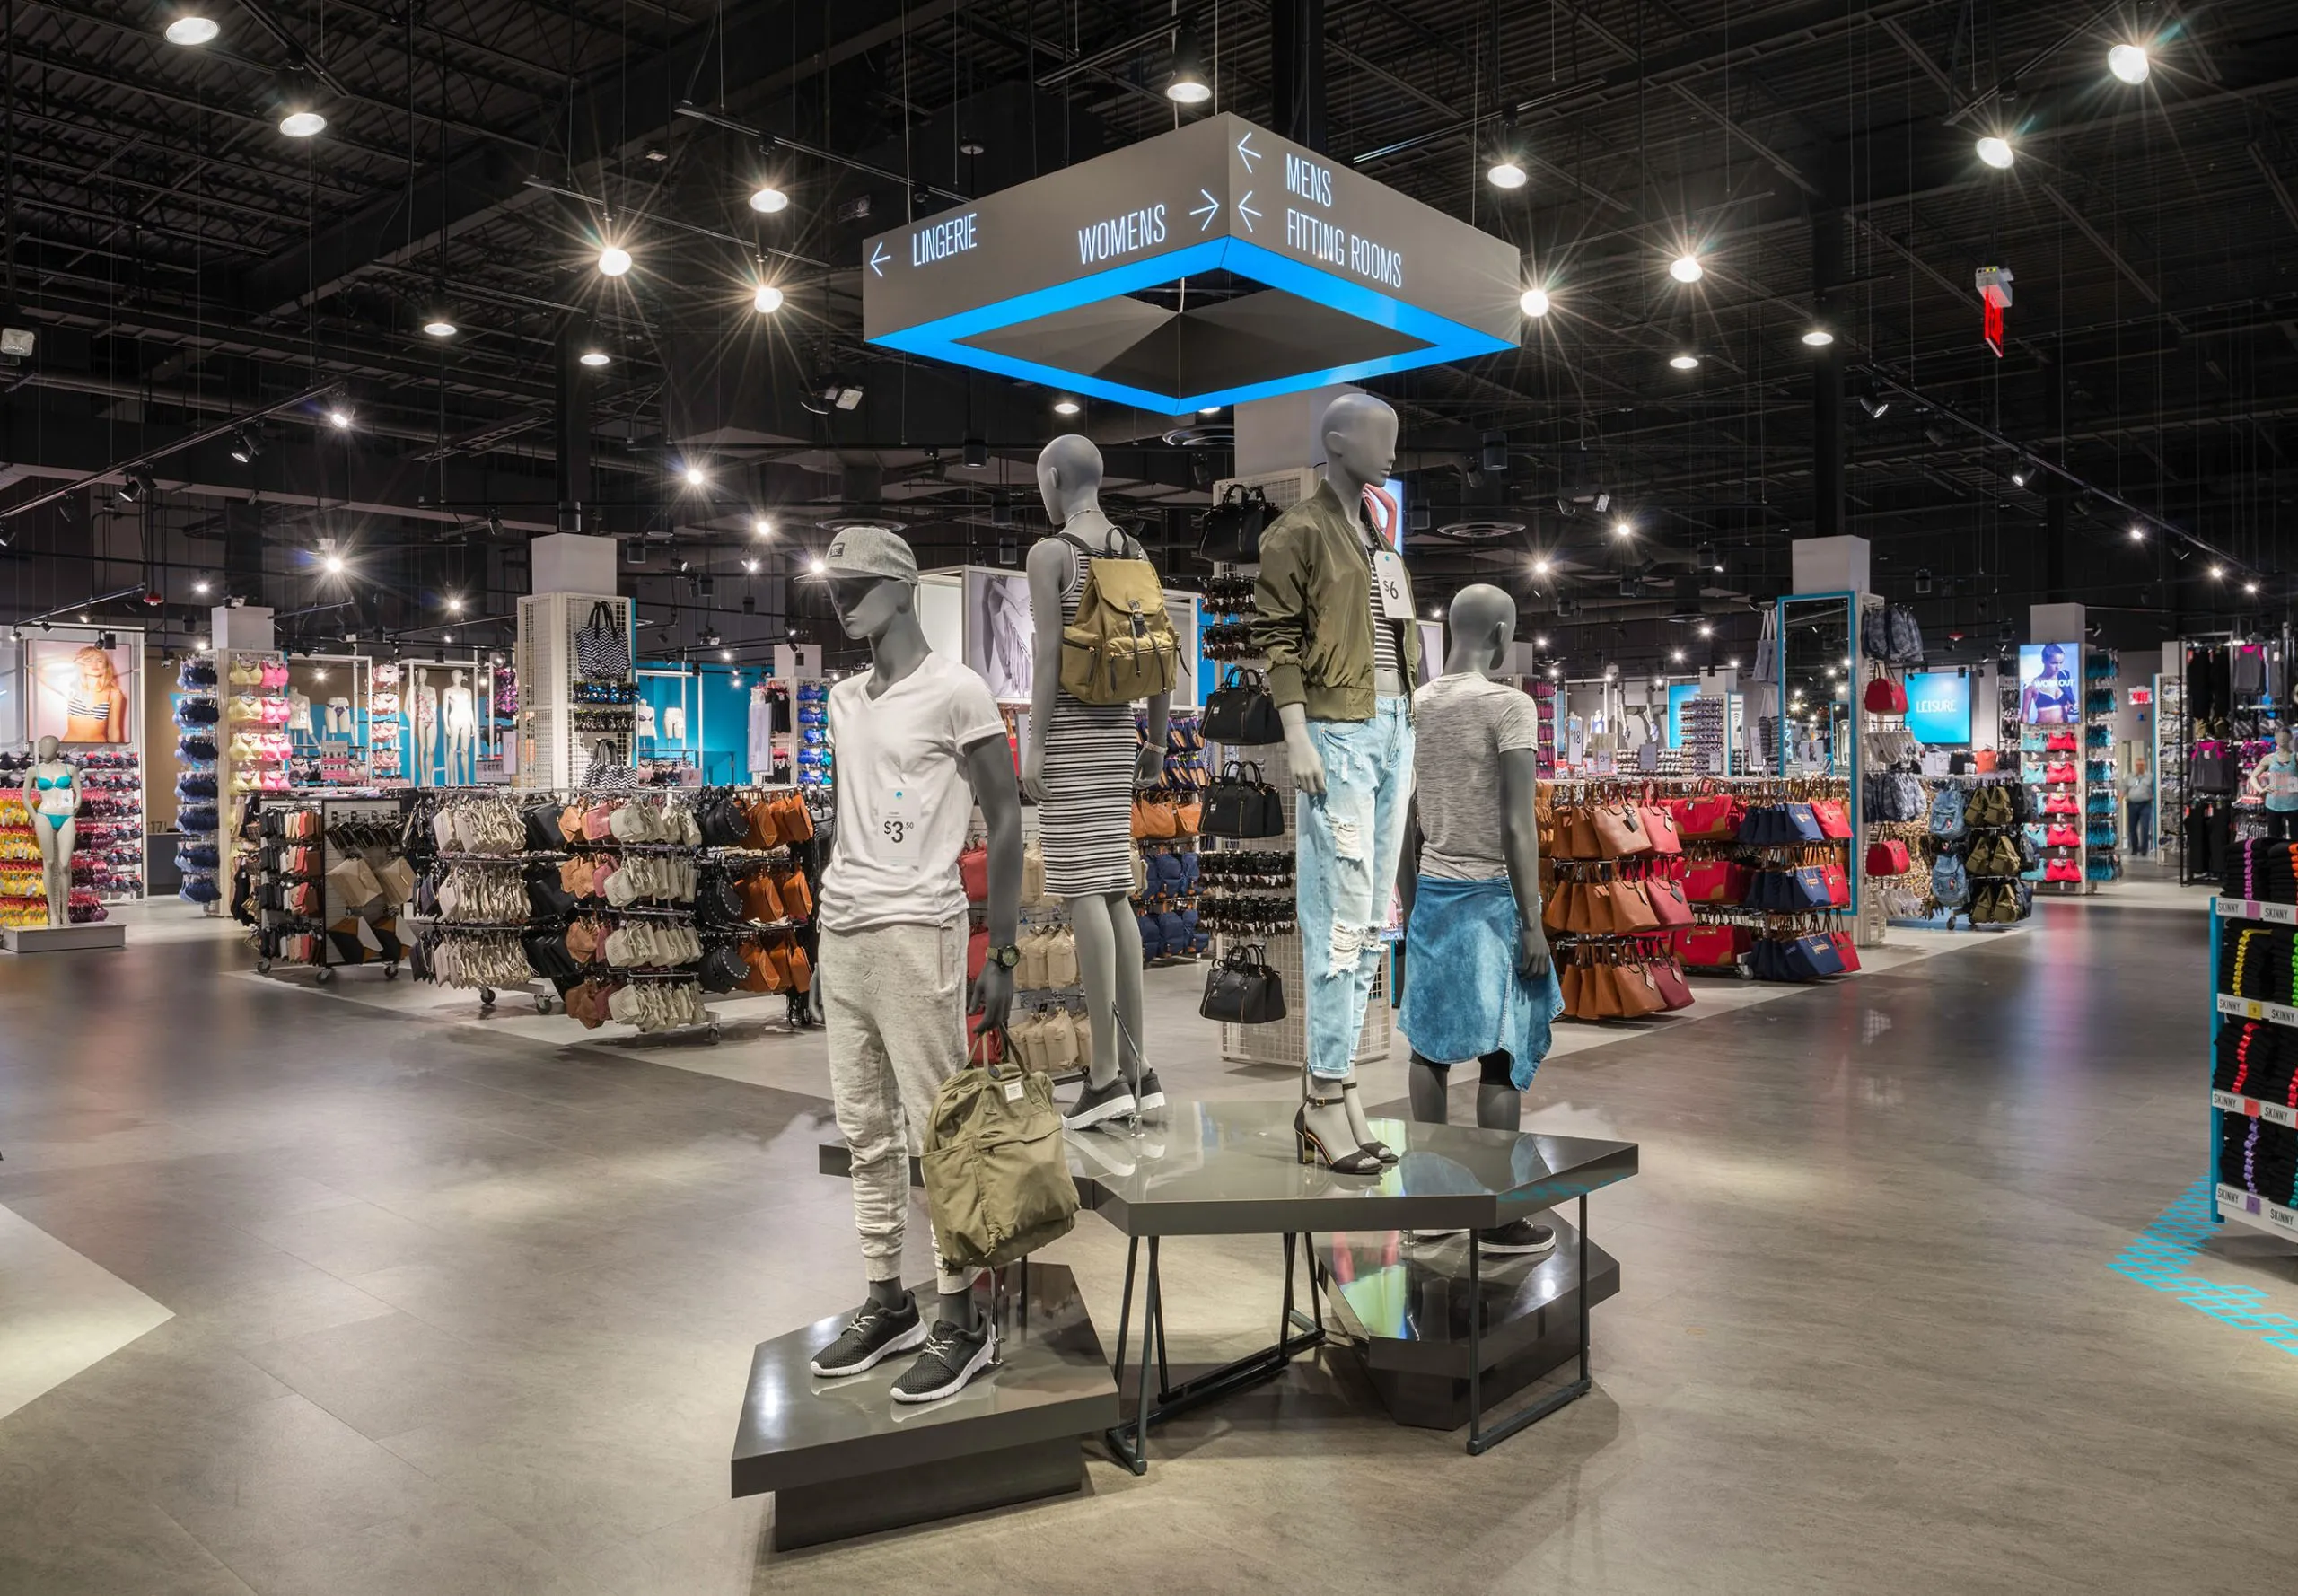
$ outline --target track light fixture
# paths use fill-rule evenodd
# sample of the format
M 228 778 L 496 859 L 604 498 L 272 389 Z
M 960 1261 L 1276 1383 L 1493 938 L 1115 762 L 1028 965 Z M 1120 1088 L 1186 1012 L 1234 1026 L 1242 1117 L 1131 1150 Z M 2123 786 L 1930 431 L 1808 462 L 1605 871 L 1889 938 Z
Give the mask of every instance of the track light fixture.
M 1213 91 L 1205 68 L 1202 48 L 1194 27 L 1183 26 L 1176 32 L 1172 60 L 1172 70 L 1164 91 L 1167 97 L 1178 104 L 1191 106 L 1206 103 L 1213 97 Z
M 1523 188 L 1529 180 L 1522 148 L 1522 137 L 1514 114 L 1511 112 L 1504 117 L 1499 135 L 1495 142 L 1487 173 L 1487 180 L 1495 187 L 1507 191 Z
M 340 405 L 330 406 L 327 413 L 327 418 L 331 426 L 337 430 L 347 430 L 353 425 L 353 417 L 349 410 Z
M 961 441 L 961 465 L 964 469 L 985 469 L 988 464 L 988 452 L 986 440 L 978 436 L 968 436 Z
M 1887 414 L 1890 407 L 1890 402 L 1888 399 L 1879 399 L 1861 395 L 1857 402 L 1864 413 L 1871 419 L 1881 419 Z
M 230 454 L 234 460 L 243 464 L 250 463 L 263 452 L 261 440 L 254 426 L 244 424 L 233 430 Z

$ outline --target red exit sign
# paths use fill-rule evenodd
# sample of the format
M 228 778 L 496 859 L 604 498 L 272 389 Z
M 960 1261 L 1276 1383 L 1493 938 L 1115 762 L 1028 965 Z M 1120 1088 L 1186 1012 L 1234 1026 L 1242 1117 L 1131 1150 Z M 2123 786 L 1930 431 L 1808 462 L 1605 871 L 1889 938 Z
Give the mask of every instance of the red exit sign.
M 2128 689 L 2127 696 L 2129 704 L 2134 706 L 2151 706 L 2153 696 L 2153 689 L 2149 687 L 2140 687 L 2135 686 Z

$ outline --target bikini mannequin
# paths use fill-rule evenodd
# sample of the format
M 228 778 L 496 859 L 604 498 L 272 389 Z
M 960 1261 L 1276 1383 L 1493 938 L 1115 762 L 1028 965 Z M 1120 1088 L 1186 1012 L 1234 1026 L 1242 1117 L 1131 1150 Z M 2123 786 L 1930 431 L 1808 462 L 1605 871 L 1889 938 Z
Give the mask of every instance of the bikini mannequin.
M 907 1153 L 921 1146 L 925 1127 L 914 1100 L 918 1070 L 947 1076 L 964 1065 L 963 918 L 939 924 L 938 883 L 920 877 L 920 848 L 947 842 L 952 876 L 960 836 L 936 833 L 934 815 L 903 809 L 904 793 L 873 772 L 873 738 L 880 768 L 901 768 L 900 785 L 929 781 L 929 770 L 955 752 L 958 771 L 988 830 L 987 928 L 993 952 L 973 982 L 984 1029 L 1003 1027 L 1011 1006 L 1022 871 L 1021 811 L 1008 745 L 984 683 L 963 667 L 937 663 L 917 618 L 915 555 L 897 538 L 876 528 L 847 528 L 827 551 L 830 595 L 847 636 L 867 641 L 872 673 L 833 688 L 830 716 L 854 728 L 842 737 L 838 767 L 840 823 L 817 908 L 821 948 L 808 1002 L 831 1050 L 833 1101 L 854 1152 L 857 1226 L 883 1224 L 880 1208 L 908 1206 Z M 994 1330 L 985 1331 L 970 1288 L 944 1277 L 938 1292 L 936 1337 L 928 1342 L 923 1325 L 896 1335 L 888 1317 L 908 1323 L 917 1311 L 892 1258 L 869 1260 L 885 1276 L 867 1280 L 868 1299 L 841 1338 L 817 1355 L 814 1373 L 860 1373 L 883 1356 L 925 1343 L 928 1360 L 945 1329 L 975 1341 L 991 1337 L 980 1357 L 995 1356 Z M 930 983 L 934 959 L 929 947 L 945 934 L 959 963 L 945 1037 L 940 1017 L 919 1012 L 934 1000 L 887 979 L 856 978 L 874 958 L 878 964 L 921 958 Z M 952 716 L 979 723 L 980 732 L 952 751 L 936 739 L 945 734 Z M 928 735 L 911 730 L 912 707 L 925 695 L 942 704 Z
M 439 691 L 419 672 L 416 696 L 414 728 L 415 732 L 416 762 L 418 785 L 440 785 L 436 779 L 439 771 L 435 758 L 438 742 L 439 721 Z
M 465 684 L 465 673 L 458 669 L 442 699 L 442 725 L 445 752 L 446 785 L 476 784 L 475 751 L 477 720 L 472 689 Z
M 1092 1034 L 1092 1066 L 1078 1100 L 1065 1115 L 1072 1129 L 1164 1106 L 1162 1087 L 1142 1057 L 1144 997 L 1140 930 L 1130 899 L 1134 847 L 1130 831 L 1130 789 L 1162 780 L 1171 695 L 1148 699 L 1147 742 L 1136 748 L 1130 706 L 1090 706 L 1059 695 L 1065 602 L 1082 592 L 1083 553 L 1057 535 L 1038 540 L 1027 558 L 1036 648 L 1031 682 L 1031 730 L 1022 777 L 1023 789 L 1039 807 L 1049 891 L 1067 901 Z M 1104 466 L 1098 447 L 1082 435 L 1064 434 L 1047 444 L 1037 463 L 1041 498 L 1053 523 L 1096 551 L 1145 559 L 1142 546 L 1112 527 L 1097 503 Z M 1049 792 L 1047 767 L 1049 744 L 1056 765 Z
M 21 795 L 31 813 L 43 865 L 43 881 L 50 926 L 68 925 L 72 857 L 76 841 L 76 811 L 80 798 L 80 776 L 77 768 L 61 759 L 59 740 L 48 735 L 39 741 L 37 760 L 26 774 Z

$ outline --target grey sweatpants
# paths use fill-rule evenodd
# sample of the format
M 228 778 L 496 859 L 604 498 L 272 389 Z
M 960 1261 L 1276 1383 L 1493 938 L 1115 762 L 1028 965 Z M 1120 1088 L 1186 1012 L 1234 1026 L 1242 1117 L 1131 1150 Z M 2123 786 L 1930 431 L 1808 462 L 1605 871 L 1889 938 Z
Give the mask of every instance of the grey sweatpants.
M 836 1119 L 849 1148 L 855 1221 L 869 1280 L 899 1278 L 909 1195 L 908 1159 L 922 1152 L 936 1092 L 965 1062 L 965 921 L 942 925 L 899 925 L 851 933 L 820 930 L 818 956 Z M 946 1294 L 966 1289 L 970 1276 L 943 1270 L 936 1240 L 937 1289 Z

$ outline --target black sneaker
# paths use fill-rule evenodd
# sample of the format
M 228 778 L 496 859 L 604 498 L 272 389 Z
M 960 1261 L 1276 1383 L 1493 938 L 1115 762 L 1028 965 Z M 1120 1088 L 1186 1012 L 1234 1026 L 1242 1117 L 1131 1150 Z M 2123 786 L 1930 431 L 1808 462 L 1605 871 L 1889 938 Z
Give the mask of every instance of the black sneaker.
M 936 1323 L 922 1354 L 893 1387 L 893 1399 L 899 1403 L 925 1403 L 953 1396 L 994 1363 L 997 1341 L 988 1319 L 983 1316 L 971 1332 L 961 1331 L 945 1320 Z
M 1145 1066 L 1140 1075 L 1134 1092 L 1136 1108 L 1142 1113 L 1152 1112 L 1165 1107 L 1165 1096 L 1154 1070 Z
M 912 1295 L 907 1293 L 900 1308 L 890 1308 L 874 1301 L 865 1303 L 838 1338 L 817 1354 L 809 1364 L 812 1372 L 818 1376 L 840 1377 L 865 1372 L 890 1355 L 917 1347 L 927 1340 L 927 1332 Z
M 1080 1097 L 1063 1113 L 1063 1124 L 1066 1129 L 1082 1129 L 1108 1119 L 1133 1113 L 1136 1106 L 1136 1096 L 1125 1084 L 1120 1074 L 1104 1087 L 1095 1087 L 1088 1081 L 1081 1090 Z
M 1477 1243 L 1480 1250 L 1487 1253 L 1533 1256 L 1544 1255 L 1553 1250 L 1557 1240 L 1551 1227 L 1523 1218 L 1506 1224 L 1477 1232 Z

